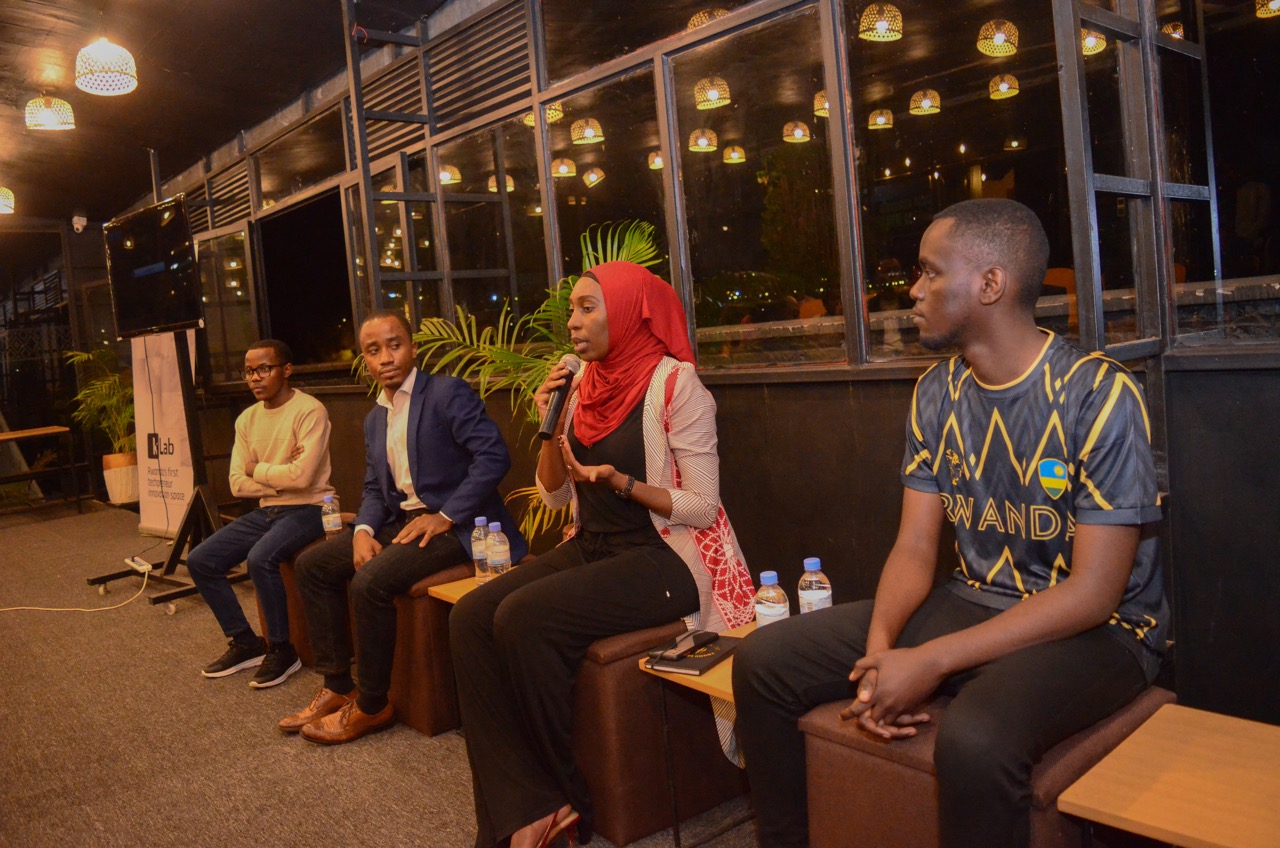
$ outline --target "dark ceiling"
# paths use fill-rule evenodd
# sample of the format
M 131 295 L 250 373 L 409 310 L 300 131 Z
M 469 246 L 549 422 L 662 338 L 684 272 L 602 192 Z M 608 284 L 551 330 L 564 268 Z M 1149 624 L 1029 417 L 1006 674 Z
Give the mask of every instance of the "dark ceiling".
M 17 216 L 64 220 L 81 213 L 92 221 L 108 220 L 151 190 L 149 147 L 157 150 L 162 180 L 173 177 L 244 130 L 254 126 L 345 67 L 341 0 L 191 0 L 5 0 L 0 3 L 0 183 L 16 193 Z M 102 34 L 131 51 L 138 65 L 139 85 L 133 93 L 116 97 L 89 96 L 74 87 L 74 63 L 78 50 Z M 443 0 L 366 0 L 357 4 L 357 21 L 368 29 L 403 29 L 443 5 Z M 43 93 L 70 101 L 75 113 L 76 129 L 65 132 L 28 131 L 23 121 L 26 101 Z

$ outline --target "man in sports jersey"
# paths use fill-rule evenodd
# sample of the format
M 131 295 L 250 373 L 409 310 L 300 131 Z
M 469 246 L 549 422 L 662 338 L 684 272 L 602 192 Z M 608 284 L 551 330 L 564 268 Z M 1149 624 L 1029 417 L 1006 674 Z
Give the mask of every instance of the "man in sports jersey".
M 959 355 L 935 365 L 918 380 L 907 423 L 902 515 L 897 540 L 885 564 L 874 600 L 847 604 L 785 620 L 751 635 L 737 649 L 733 674 L 738 733 L 754 793 L 761 846 L 808 845 L 804 743 L 795 723 L 806 711 L 824 702 L 852 699 L 841 717 L 885 741 L 911 736 L 931 718 L 922 708 L 937 694 L 955 696 L 938 727 L 936 747 L 941 842 L 948 848 L 1028 845 L 1031 766 L 1053 745 L 1124 706 L 1148 685 L 1158 670 L 1168 621 L 1152 523 L 1161 516 L 1144 397 L 1127 370 L 1098 353 L 1087 354 L 1034 324 L 1034 308 L 1049 256 L 1042 224 L 1028 208 L 1008 199 L 962 201 L 938 214 L 922 238 L 912 316 L 926 348 L 958 348 Z M 954 525 L 959 562 L 949 581 L 933 587 L 943 520 Z

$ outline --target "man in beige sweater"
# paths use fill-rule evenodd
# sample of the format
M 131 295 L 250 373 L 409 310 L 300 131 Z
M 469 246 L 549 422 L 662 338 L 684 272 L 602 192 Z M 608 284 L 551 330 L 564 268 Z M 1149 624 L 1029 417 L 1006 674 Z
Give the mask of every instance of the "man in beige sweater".
M 284 342 L 268 339 L 255 342 L 246 353 L 243 377 L 258 401 L 237 418 L 230 467 L 230 488 L 237 497 L 259 497 L 260 507 L 217 531 L 187 554 L 187 568 L 230 643 L 226 653 L 202 669 L 204 678 L 221 678 L 250 667 L 259 667 L 249 686 L 262 689 L 280 684 L 302 665 L 290 641 L 286 597 L 278 564 L 323 534 L 320 504 L 335 491 L 330 485 L 329 422 L 327 411 L 319 401 L 290 386 L 292 351 Z M 226 576 L 229 571 L 244 560 L 268 625 L 265 641 L 252 629 Z

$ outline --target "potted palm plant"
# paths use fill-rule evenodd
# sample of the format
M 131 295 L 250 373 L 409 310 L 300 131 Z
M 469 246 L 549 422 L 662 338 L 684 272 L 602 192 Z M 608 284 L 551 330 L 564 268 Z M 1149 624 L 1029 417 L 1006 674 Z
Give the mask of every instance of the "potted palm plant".
M 475 384 L 482 398 L 501 390 L 508 390 L 516 416 L 537 425 L 540 419 L 532 397 L 558 359 L 572 350 L 566 325 L 570 314 L 569 296 L 580 274 L 573 274 L 548 289 L 548 299 L 531 313 L 517 319 L 506 302 L 494 327 L 479 328 L 474 317 L 458 306 L 456 322 L 438 318 L 424 319 L 415 337 L 424 368 L 464 378 Z M 599 264 L 612 261 L 628 261 L 648 267 L 658 264 L 662 259 L 656 243 L 654 226 L 640 220 L 592 225 L 580 238 L 584 272 Z M 568 521 L 568 509 L 552 510 L 545 507 L 533 486 L 512 491 L 506 500 L 514 505 L 521 504 L 521 532 L 530 540 L 543 533 L 560 529 Z
M 116 356 L 114 350 L 105 347 L 90 352 L 70 351 L 65 354 L 67 362 L 78 367 L 83 378 L 73 399 L 77 406 L 71 417 L 85 428 L 102 432 L 111 443 L 112 453 L 103 455 L 103 468 L 109 501 L 118 504 L 137 502 L 139 498 L 136 468 L 136 436 L 134 429 L 133 387 L 128 373 L 115 370 Z

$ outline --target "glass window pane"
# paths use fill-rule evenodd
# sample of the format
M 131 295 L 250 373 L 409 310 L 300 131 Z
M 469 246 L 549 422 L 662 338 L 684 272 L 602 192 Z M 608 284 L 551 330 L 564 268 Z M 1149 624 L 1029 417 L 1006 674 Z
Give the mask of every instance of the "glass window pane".
M 1208 165 L 1206 149 L 1205 114 L 1202 92 L 1201 64 L 1199 60 L 1163 48 L 1159 53 L 1163 102 L 1164 106 L 1163 127 L 1165 151 L 1165 179 L 1172 182 L 1208 185 Z
M 198 262 L 212 378 L 216 381 L 238 380 L 246 349 L 258 336 L 249 290 L 245 234 L 238 232 L 198 242 Z
M 814 97 L 824 88 L 817 10 L 810 10 L 706 45 L 678 57 L 674 63 L 682 184 L 685 192 L 700 364 L 704 369 L 740 365 L 846 361 L 831 182 L 828 118 L 814 114 Z
M 636 219 L 653 224 L 663 262 L 651 268 L 655 273 L 669 280 L 669 267 L 666 257 L 662 171 L 649 169 L 648 156 L 659 148 L 654 86 L 651 72 L 647 70 L 564 99 L 564 118 L 550 126 L 553 182 L 565 275 L 580 274 L 582 265 L 580 238 L 590 225 Z
M 506 195 L 509 208 L 517 284 L 516 305 L 518 314 L 525 314 L 534 309 L 546 299 L 549 282 L 540 185 L 538 174 L 534 129 L 519 119 L 503 124 L 498 130 L 501 158 L 512 188 Z
M 414 245 L 413 251 L 416 259 L 418 271 L 436 271 L 435 245 L 433 223 L 433 204 L 422 202 L 407 203 L 412 234 L 406 238 L 412 237 Z
M 1096 197 L 1105 335 L 1105 344 L 1111 344 L 1140 338 L 1135 297 L 1135 257 L 1140 255 L 1141 229 L 1144 223 L 1143 217 L 1150 214 L 1150 200 L 1105 192 L 1097 192 Z
M 1047 0 L 1024 0 L 1005 6 L 1001 20 L 1012 24 L 1017 34 L 1015 52 L 990 57 L 977 48 L 979 36 L 994 19 L 991 11 L 951 5 L 944 14 L 904 14 L 902 39 L 890 43 L 868 40 L 851 31 L 848 46 L 855 172 L 861 223 L 863 304 L 867 314 L 871 358 L 936 355 L 923 349 L 909 314 L 920 240 L 933 215 L 954 203 L 973 198 L 1011 198 L 1029 206 L 1042 221 L 1050 241 L 1049 269 L 1037 310 L 1037 323 L 1068 337 L 1079 338 L 1075 277 L 1051 3 Z M 924 111 L 923 96 L 938 97 L 937 112 L 911 113 L 914 93 L 922 92 L 918 112 Z M 862 7 L 850 3 L 845 12 L 855 21 Z M 992 27 L 991 35 L 1004 30 L 1006 44 L 1013 42 L 1012 30 Z
M 348 226 L 347 234 L 349 251 L 348 261 L 355 284 L 355 289 L 359 298 L 367 303 L 368 298 L 364 233 L 363 228 L 363 208 L 361 202 L 359 185 L 353 185 L 346 190 L 344 202 L 347 214 Z
M 744 4 L 748 0 L 679 0 L 646 6 L 641 14 L 629 3 L 579 2 L 575 0 L 543 0 L 542 7 L 549 77 L 554 81 L 561 80 L 669 36 L 696 29 L 723 16 L 728 11 Z
M 503 269 L 507 268 L 507 256 L 502 217 L 502 199 L 498 194 L 494 152 L 494 131 L 488 128 L 465 136 L 439 147 L 438 179 L 445 204 L 445 213 L 450 249 L 450 261 L 454 270 L 482 270 Z M 471 195 L 465 199 L 457 195 Z
M 1134 166 L 1125 134 L 1124 112 L 1122 103 L 1120 65 L 1118 45 L 1114 37 L 1096 30 L 1090 30 L 1083 40 L 1093 39 L 1092 46 L 1082 44 L 1093 169 L 1095 173 L 1122 176 L 1141 177 Z
M 281 200 L 345 171 L 341 113 L 339 109 L 334 108 L 288 133 L 256 154 L 262 209 L 269 208 Z
M 456 305 L 461 306 L 474 317 L 479 328 L 495 326 L 503 307 L 511 298 L 511 285 L 509 275 L 500 277 L 473 277 L 455 278 L 452 287 L 453 297 Z
M 375 203 L 375 235 L 378 246 L 378 264 L 383 270 L 391 272 L 402 272 L 406 269 L 405 238 L 400 216 L 400 202 L 395 200 L 382 200 Z M 394 168 L 390 168 L 371 176 L 371 184 L 375 192 L 393 192 L 400 189 Z
M 440 280 L 426 280 L 412 283 L 412 289 L 416 302 L 417 315 L 419 319 L 431 317 L 443 317 L 440 298 Z

